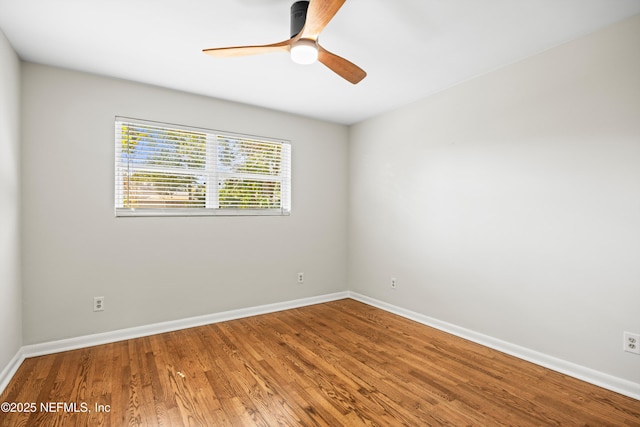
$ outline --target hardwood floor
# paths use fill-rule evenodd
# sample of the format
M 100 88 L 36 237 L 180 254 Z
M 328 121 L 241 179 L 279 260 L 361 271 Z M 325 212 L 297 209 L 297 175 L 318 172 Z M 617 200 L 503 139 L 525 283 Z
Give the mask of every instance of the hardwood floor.
M 640 426 L 640 402 L 469 342 L 350 299 L 333 302 L 57 354 L 26 359 L 1 397 L 0 402 L 9 402 L 17 412 L 0 413 L 1 426 L 319 426 L 421 426 L 432 425 L 519 426 L 578 425 L 603 426 Z

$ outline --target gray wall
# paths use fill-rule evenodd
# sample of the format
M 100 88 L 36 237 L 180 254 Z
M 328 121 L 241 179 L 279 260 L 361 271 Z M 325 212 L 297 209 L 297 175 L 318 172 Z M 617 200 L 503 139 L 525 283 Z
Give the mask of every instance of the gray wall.
M 5 368 L 18 351 L 22 344 L 22 312 L 20 274 L 20 156 L 20 66 L 19 59 L 0 30 L 0 372 Z
M 26 63 L 23 67 L 23 224 L 24 342 L 29 344 L 96 333 L 341 291 L 347 289 L 347 127 L 271 111 L 118 80 Z M 119 218 L 114 218 L 114 115 L 126 116 L 292 140 L 292 214 L 287 217 Z M 105 296 L 105 312 L 92 313 L 93 296 Z M 305 285 L 297 284 L 296 272 L 305 272 Z
M 351 289 L 369 296 L 474 331 L 638 383 L 640 379 L 639 356 L 622 352 L 622 332 L 640 332 L 640 16 L 622 23 L 467 82 L 419 102 L 354 126 L 350 132 L 349 281 Z M 390 290 L 390 276 L 398 278 L 398 289 Z

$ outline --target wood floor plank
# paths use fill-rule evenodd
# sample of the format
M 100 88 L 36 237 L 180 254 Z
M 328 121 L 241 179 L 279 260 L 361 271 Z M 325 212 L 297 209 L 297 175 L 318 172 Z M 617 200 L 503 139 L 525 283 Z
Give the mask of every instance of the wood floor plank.
M 0 427 L 32 426 L 351 426 L 441 425 L 502 426 L 581 425 L 604 426 L 640 426 L 640 402 L 349 299 L 338 301 L 45 356 L 26 359 L 2 395 L 0 402 L 34 402 L 38 411 L 0 413 Z M 54 405 L 52 411 L 44 411 L 39 405 Z M 57 410 L 57 403 L 67 404 L 66 409 Z M 90 411 L 70 411 L 74 408 L 90 408 Z
M 369 411 L 378 411 L 381 415 L 394 412 L 388 405 L 387 398 L 394 400 L 409 395 L 394 387 L 393 383 L 385 382 L 380 373 L 382 365 L 380 361 L 374 361 L 374 354 L 370 352 L 365 356 L 358 357 L 358 351 L 346 355 L 339 347 L 360 346 L 355 339 L 347 340 L 342 340 L 339 332 L 334 335 L 335 344 L 327 341 L 322 341 L 322 333 L 317 331 L 312 327 L 307 327 L 301 335 L 312 341 L 302 341 L 302 345 L 313 349 L 313 353 L 327 363 L 327 371 L 331 367 L 335 372 L 337 377 L 348 379 L 352 382 L 345 387 L 357 389 L 360 396 L 366 398 L 362 402 L 369 401 Z M 420 410 L 415 410 L 409 418 L 402 421 L 413 425 L 421 421 L 419 417 Z M 289 319 L 289 325 L 293 327 L 300 326 L 297 319 Z M 317 323 L 317 318 L 311 323 Z M 397 419 L 403 419 L 400 415 Z M 356 399 L 348 399 L 352 401 Z

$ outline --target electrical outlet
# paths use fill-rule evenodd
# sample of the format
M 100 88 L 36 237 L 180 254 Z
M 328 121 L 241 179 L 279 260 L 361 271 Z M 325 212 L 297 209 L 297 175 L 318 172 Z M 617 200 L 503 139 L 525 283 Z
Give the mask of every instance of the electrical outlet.
M 640 334 L 635 334 L 628 332 L 624 332 L 623 336 L 624 340 L 624 351 L 632 353 L 639 354 L 640 356 Z
M 299 284 L 303 284 L 304 282 L 304 274 L 303 272 L 299 272 L 297 276 L 297 281 Z
M 104 311 L 104 297 L 102 296 L 98 296 L 100 297 L 94 297 L 93 302 L 93 311 L 95 312 L 100 311 Z
M 393 277 L 390 280 L 390 285 L 392 289 L 396 289 L 397 287 L 397 279 Z

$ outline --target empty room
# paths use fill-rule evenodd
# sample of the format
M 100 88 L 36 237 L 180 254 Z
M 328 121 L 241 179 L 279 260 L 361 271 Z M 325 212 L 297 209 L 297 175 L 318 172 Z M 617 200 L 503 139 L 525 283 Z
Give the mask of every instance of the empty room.
M 140 1 L 0 0 L 0 426 L 545 426 L 549 425 L 640 426 L 640 0 L 309 0 Z

